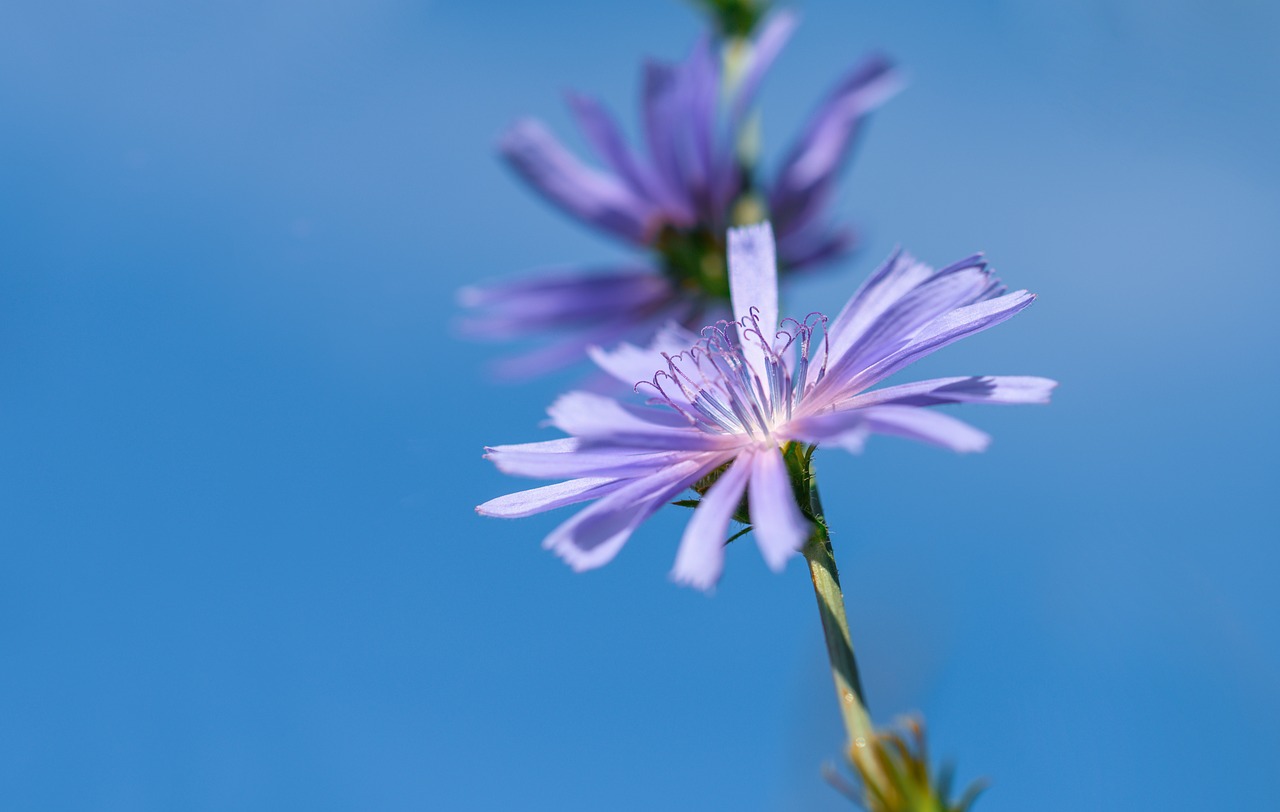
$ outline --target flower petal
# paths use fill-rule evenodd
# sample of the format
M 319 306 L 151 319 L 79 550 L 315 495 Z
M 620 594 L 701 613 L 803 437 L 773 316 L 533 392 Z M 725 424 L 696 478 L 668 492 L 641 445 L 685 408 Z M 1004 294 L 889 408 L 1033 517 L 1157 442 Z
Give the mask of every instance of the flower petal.
M 674 356 L 686 351 L 697 344 L 699 337 L 673 321 L 658 331 L 650 345 L 644 348 L 624 341 L 610 349 L 594 346 L 588 348 L 588 355 L 603 370 L 621 382 L 631 385 L 652 381 L 656 373 L 669 367 L 663 354 Z M 674 392 L 679 395 L 679 389 Z
M 879 315 L 828 369 L 833 375 L 845 377 L 880 360 L 903 346 L 928 325 L 945 314 L 986 298 L 999 283 L 993 280 L 985 262 L 976 256 L 934 274 L 896 300 Z
M 583 359 L 588 347 L 603 344 L 611 344 L 625 338 L 643 334 L 652 329 L 652 325 L 667 319 L 677 319 L 685 317 L 694 305 L 690 302 L 679 299 L 672 299 L 655 305 L 652 311 L 615 312 L 612 321 L 604 321 L 596 325 L 571 329 L 568 334 L 535 349 L 499 360 L 491 364 L 495 377 L 506 380 L 521 380 L 570 365 Z
M 601 497 L 623 486 L 627 481 L 615 478 L 592 477 L 571 480 L 521 491 L 492 499 L 477 507 L 476 511 L 482 515 L 504 518 L 519 518 Z
M 628 405 L 608 396 L 580 391 L 566 393 L 556 400 L 548 410 L 552 425 L 569 434 L 581 438 L 586 446 L 599 442 L 604 447 L 621 446 L 662 450 L 711 450 L 742 442 L 740 438 L 709 434 L 694 427 L 681 415 L 671 410 Z
M 585 138 L 599 156 L 628 186 L 634 194 L 661 206 L 667 204 L 668 192 L 654 177 L 649 168 L 638 160 L 627 143 L 616 121 L 598 100 L 581 94 L 571 93 L 568 97 L 569 105 Z M 672 219 L 683 219 L 678 215 Z
M 741 322 L 756 311 L 767 340 L 772 340 L 772 333 L 778 328 L 778 293 L 775 245 L 771 226 L 767 221 L 759 224 L 730 229 L 728 233 L 728 266 L 731 297 L 735 320 Z
M 603 450 L 587 450 L 579 438 L 564 438 L 558 441 L 490 447 L 485 456 L 502 472 L 513 475 L 544 479 L 569 479 L 583 477 L 640 477 L 690 458 L 690 452 L 614 448 Z
M 817 216 L 829 201 L 838 172 L 862 128 L 866 116 L 899 90 L 902 82 L 887 59 L 877 56 L 866 61 L 845 78 L 818 107 L 780 169 L 772 186 L 769 207 L 780 235 L 802 227 Z
M 795 418 L 787 423 L 783 432 L 788 439 L 809 443 L 826 445 L 833 444 L 844 448 L 852 453 L 860 453 L 871 430 L 862 410 L 854 409 L 845 410 Z
M 980 332 L 1005 321 L 1031 304 L 1035 300 L 1035 295 L 1023 290 L 956 309 L 937 319 L 912 338 L 908 344 L 860 373 L 851 381 L 847 391 L 857 392 L 869 387 L 933 352 L 970 335 Z
M 801 548 L 811 533 L 811 525 L 797 506 L 785 462 L 779 449 L 773 446 L 753 454 L 749 493 L 750 515 L 759 548 L 768 566 L 775 571 L 781 571 L 785 566 L 787 559 Z
M 650 226 L 657 212 L 652 204 L 640 198 L 617 179 L 588 167 L 573 157 L 538 121 L 524 120 L 514 125 L 503 138 L 500 144 L 501 153 L 511 167 L 548 200 L 584 222 L 638 244 L 647 244 Z
M 932 444 L 958 452 L 976 452 L 985 450 L 991 439 L 989 435 L 945 413 L 911 406 L 891 405 L 880 405 L 857 410 L 872 432 L 897 436 Z
M 734 94 L 729 123 L 730 138 L 737 131 L 753 103 L 763 79 L 790 38 L 798 22 L 796 14 L 786 10 L 780 10 L 768 18 L 751 44 L 750 62 L 742 76 Z
M 934 269 L 901 250 L 895 250 L 859 288 L 829 325 L 830 359 L 842 358 L 865 332 L 881 315 L 906 294 L 932 276 Z
M 726 535 L 731 520 L 744 494 L 751 469 L 751 454 L 745 454 L 738 457 L 705 494 L 684 531 L 671 576 L 676 582 L 705 590 L 715 585 L 723 569 Z
M 584 509 L 554 530 L 544 541 L 544 547 L 555 552 L 577 572 L 599 567 L 613 558 L 635 529 L 665 503 L 695 482 L 716 464 L 703 460 L 686 460 L 629 483 Z
M 620 320 L 631 322 L 651 315 L 673 301 L 675 293 L 668 279 L 648 268 L 556 269 L 513 279 L 466 287 L 459 291 L 459 303 L 475 311 L 460 325 L 469 334 L 483 338 L 508 338 L 540 334 L 551 330 L 589 327 L 602 324 L 615 325 Z
M 686 181 L 697 194 L 704 214 L 715 216 L 719 213 L 711 211 L 708 184 L 712 170 L 716 119 L 719 104 L 718 91 L 720 80 L 720 61 L 709 36 L 704 35 L 699 38 L 689 56 L 681 66 L 686 127 L 691 143 L 687 154 Z
M 855 409 L 878 404 L 897 404 L 915 406 L 926 406 L 955 403 L 1018 404 L 1046 404 L 1058 382 L 1046 378 L 1029 376 L 972 376 L 935 379 L 898 385 L 860 394 L 837 405 L 838 409 Z
M 813 388 L 807 395 L 804 411 L 815 414 L 868 388 L 909 363 L 939 347 L 1007 318 L 1027 303 L 1014 304 L 1011 312 L 988 319 L 984 314 L 998 312 L 1003 305 L 983 305 L 998 300 L 1010 305 L 1014 300 L 992 299 L 1004 290 L 980 255 L 970 257 L 937 272 L 901 252 L 895 254 L 864 284 L 835 319 L 829 331 L 831 349 L 822 382 L 816 380 L 816 368 L 812 367 L 809 377 Z M 980 323 L 968 331 L 959 324 L 972 316 Z
M 728 260 L 731 300 L 744 359 L 762 384 L 768 378 L 765 343 L 772 345 L 778 328 L 778 305 L 777 268 L 772 227 L 767 221 L 756 225 L 730 229 L 728 233 Z M 759 333 L 749 326 L 753 312 L 758 320 Z
M 695 219 L 693 199 L 681 169 L 679 137 L 687 128 L 680 96 L 682 92 L 679 74 L 675 67 L 662 63 L 650 62 L 645 65 L 642 95 L 642 110 L 645 135 L 655 173 L 655 180 L 665 188 L 665 197 L 682 208 L 687 221 Z

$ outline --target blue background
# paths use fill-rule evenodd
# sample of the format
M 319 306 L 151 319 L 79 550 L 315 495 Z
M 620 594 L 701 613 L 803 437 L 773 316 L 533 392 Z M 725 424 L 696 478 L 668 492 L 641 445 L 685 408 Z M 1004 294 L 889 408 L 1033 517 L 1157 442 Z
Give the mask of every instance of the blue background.
M 681 3 L 245 2 L 122 2 L 0 5 L 0 804 L 9 809 L 848 809 L 817 775 L 842 739 L 811 591 L 800 563 L 773 577 L 749 544 L 732 547 L 726 578 L 712 598 L 667 582 L 683 511 L 663 512 L 604 570 L 576 576 L 538 545 L 561 515 L 508 522 L 476 518 L 472 505 L 516 487 L 479 458 L 482 445 L 542 439 L 541 410 L 575 375 L 502 389 L 481 374 L 497 351 L 452 336 L 457 286 L 542 264 L 628 255 L 540 204 L 493 160 L 495 136 L 518 114 L 533 113 L 569 133 L 560 91 L 572 87 L 601 95 L 633 122 L 639 58 L 683 55 L 699 23 Z M 982 248 L 1014 286 L 1035 289 L 1042 299 L 1016 320 L 931 358 L 912 374 L 1047 374 L 1064 382 L 1052 407 L 967 411 L 997 441 L 986 455 L 962 457 L 883 438 L 858 459 L 823 451 L 820 464 L 870 698 L 878 720 L 922 710 L 937 754 L 957 757 L 962 778 L 993 777 L 981 810 L 1268 808 L 1280 790 L 1280 614 L 1276 592 L 1277 223 L 1280 219 L 1280 12 L 1274 3 L 1169 0 L 811 3 L 763 95 L 766 145 L 774 157 L 839 71 L 874 46 L 900 59 L 912 85 L 875 120 L 838 204 L 868 235 L 860 256 L 790 291 L 793 310 L 833 309 L 896 242 L 939 264 Z

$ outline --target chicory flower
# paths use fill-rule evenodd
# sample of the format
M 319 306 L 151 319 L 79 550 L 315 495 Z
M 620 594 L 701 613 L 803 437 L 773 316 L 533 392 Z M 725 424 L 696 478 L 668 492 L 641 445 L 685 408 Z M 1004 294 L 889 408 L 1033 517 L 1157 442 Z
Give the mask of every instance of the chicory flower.
M 727 315 L 728 286 L 723 235 L 728 227 L 771 219 L 777 235 L 780 270 L 784 274 L 815 266 L 844 254 L 855 243 L 852 229 L 831 224 L 828 212 L 837 176 L 872 111 L 899 88 L 899 79 L 885 58 L 869 58 L 843 78 L 818 107 L 770 180 L 759 179 L 750 143 L 754 134 L 753 107 L 761 82 L 791 34 L 796 18 L 782 11 L 765 20 L 754 39 L 702 36 L 686 60 L 675 65 L 652 62 L 644 67 L 641 114 L 645 150 L 632 149 L 610 112 L 592 98 L 571 94 L 569 104 L 584 137 L 602 165 L 597 169 L 576 159 L 539 121 L 522 119 L 501 140 L 501 154 L 516 173 L 547 200 L 581 222 L 644 251 L 644 258 L 622 266 L 597 268 L 575 266 L 463 289 L 460 302 L 472 311 L 463 324 L 466 331 L 485 338 L 546 338 L 551 340 L 534 351 L 499 364 L 499 373 L 507 377 L 528 377 L 577 361 L 588 346 L 627 339 L 646 341 L 669 320 L 695 329 Z
M 671 576 L 677 581 L 706 589 L 715 584 L 723 568 L 726 533 L 735 515 L 750 522 L 763 558 L 776 571 L 812 536 L 812 517 L 796 499 L 796 448 L 828 443 L 857 452 L 871 434 L 895 435 L 962 452 L 983 451 L 990 439 L 985 433 L 930 406 L 959 403 L 1046 403 L 1056 382 L 1038 377 L 949 377 L 872 389 L 879 382 L 940 348 L 1006 320 L 1029 305 L 1035 297 L 1026 291 L 1006 293 L 978 255 L 937 271 L 902 252 L 892 254 L 831 321 L 820 314 L 779 321 L 775 240 L 768 223 L 728 232 L 729 275 L 734 320 L 705 328 L 700 337 L 672 324 L 649 349 L 625 343 L 610 352 L 595 347 L 590 354 L 603 370 L 649 396 L 644 404 L 582 391 L 562 395 L 549 409 L 550 423 L 570 436 L 547 441 L 489 448 L 486 455 L 505 474 L 565 481 L 493 499 L 476 509 L 489 516 L 521 517 L 564 506 L 593 502 L 554 530 L 544 543 L 579 571 L 611 561 L 639 524 L 690 487 L 702 496 L 684 532 Z

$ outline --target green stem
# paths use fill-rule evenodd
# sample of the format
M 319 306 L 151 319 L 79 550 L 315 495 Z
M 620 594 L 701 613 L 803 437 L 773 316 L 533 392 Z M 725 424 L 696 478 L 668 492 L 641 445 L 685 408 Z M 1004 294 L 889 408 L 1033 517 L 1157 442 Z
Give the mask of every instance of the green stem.
M 817 600 L 837 694 L 846 730 L 852 747 L 862 746 L 873 735 L 873 729 L 866 707 L 865 699 L 853 650 L 838 572 L 834 558 L 828 530 L 823 520 L 819 519 L 812 537 L 804 550 Z
M 838 572 L 828 530 L 815 489 L 811 491 L 813 498 L 814 533 L 804 550 L 817 600 L 838 700 L 848 739 L 848 756 L 864 768 L 865 775 L 879 785 L 884 783 L 883 768 L 868 746 L 874 735 L 874 728 L 869 715 L 853 649 Z

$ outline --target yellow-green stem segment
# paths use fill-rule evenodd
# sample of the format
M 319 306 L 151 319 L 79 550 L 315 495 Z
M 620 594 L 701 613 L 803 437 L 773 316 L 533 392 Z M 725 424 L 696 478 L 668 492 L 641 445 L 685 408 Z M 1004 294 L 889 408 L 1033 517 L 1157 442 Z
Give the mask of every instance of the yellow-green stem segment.
M 849 757 L 863 766 L 871 776 L 881 779 L 882 769 L 868 747 L 874 735 L 874 729 L 867 710 L 853 649 L 840 582 L 828 530 L 823 519 L 819 515 L 813 535 L 804 550 L 817 600 L 838 700 L 849 741 Z

